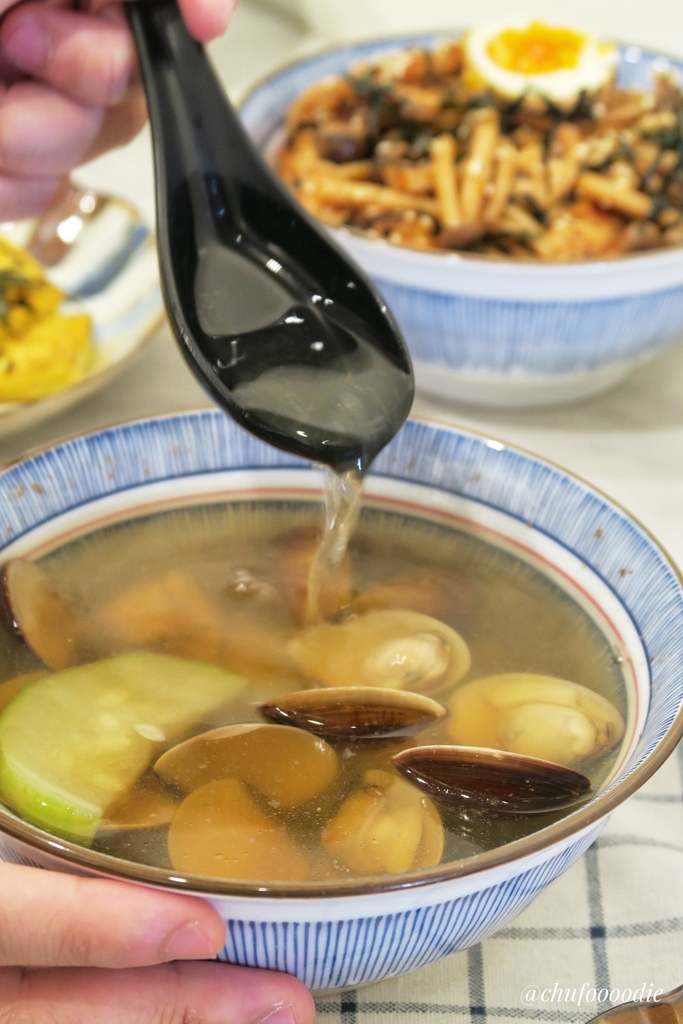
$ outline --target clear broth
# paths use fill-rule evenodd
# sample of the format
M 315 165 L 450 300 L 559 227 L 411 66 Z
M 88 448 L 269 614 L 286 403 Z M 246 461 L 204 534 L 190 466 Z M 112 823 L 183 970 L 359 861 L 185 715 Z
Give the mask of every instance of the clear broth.
M 537 673 L 574 681 L 605 696 L 625 715 L 626 693 L 619 659 L 598 627 L 575 601 L 535 568 L 471 534 L 399 512 L 364 507 L 350 543 L 353 589 L 361 594 L 380 582 L 435 573 L 449 581 L 449 600 L 436 617 L 459 632 L 469 644 L 473 664 L 465 680 L 506 672 Z M 294 629 L 292 614 L 281 600 L 268 598 L 283 588 L 272 549 L 275 539 L 293 528 L 318 524 L 320 507 L 312 502 L 252 500 L 176 508 L 119 523 L 78 538 L 45 555 L 41 561 L 66 595 L 91 613 L 130 585 L 163 577 L 171 567 L 195 582 L 216 606 L 237 610 L 258 599 L 239 586 L 247 578 L 261 587 L 264 638 Z M 392 771 L 388 758 L 398 747 L 385 741 L 335 743 L 342 767 L 336 789 L 294 811 L 280 811 L 279 819 L 297 842 L 312 851 L 322 824 L 350 793 L 368 764 Z M 446 834 L 443 862 L 494 848 L 541 828 L 568 812 L 502 819 L 482 814 L 468 817 L 439 806 Z M 310 687 L 312 682 L 288 666 L 280 671 L 257 651 L 252 671 L 237 663 L 233 669 L 250 677 L 250 688 L 223 714 L 198 724 L 193 733 L 238 722 L 265 722 L 256 705 L 269 697 Z M 166 842 L 167 826 L 132 831 L 101 831 L 94 837 L 93 848 L 113 856 L 170 869 Z M 3 681 L 38 667 L 29 651 L 5 640 L 0 651 Z M 610 771 L 619 746 L 586 766 L 579 766 L 597 787 Z M 345 878 L 355 874 L 346 867 L 326 861 L 313 878 Z M 446 741 L 440 725 L 405 744 Z

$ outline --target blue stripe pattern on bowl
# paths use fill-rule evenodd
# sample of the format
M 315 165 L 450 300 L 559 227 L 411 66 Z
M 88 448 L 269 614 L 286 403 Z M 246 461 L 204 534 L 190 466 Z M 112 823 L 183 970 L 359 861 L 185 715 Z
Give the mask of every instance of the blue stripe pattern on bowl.
M 394 283 L 375 275 L 374 280 L 400 325 L 415 361 L 455 368 L 495 369 L 501 373 L 522 365 L 529 373 L 556 374 L 596 369 L 610 363 L 641 358 L 669 345 L 679 337 L 683 320 L 683 288 L 674 288 L 629 298 L 573 302 L 503 301 L 433 292 Z
M 518 914 L 542 891 L 585 852 L 606 824 L 605 819 L 569 847 L 530 870 L 491 886 L 459 898 L 423 906 L 407 912 L 337 921 L 283 922 L 227 921 L 228 940 L 218 959 L 233 963 L 254 963 L 261 967 L 293 973 L 315 991 L 353 987 L 404 973 L 427 965 L 483 940 Z

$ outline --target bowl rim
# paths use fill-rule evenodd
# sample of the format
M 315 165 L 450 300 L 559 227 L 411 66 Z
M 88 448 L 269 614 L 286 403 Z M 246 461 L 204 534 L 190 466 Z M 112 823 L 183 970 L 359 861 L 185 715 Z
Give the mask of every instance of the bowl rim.
M 191 875 L 175 875 L 173 871 L 139 864 L 89 849 L 75 842 L 54 836 L 14 816 L 0 804 L 0 840 L 7 835 L 31 850 L 57 861 L 68 871 L 79 870 L 120 880 L 150 885 L 158 889 L 183 892 L 208 898 L 234 897 L 238 898 L 313 901 L 323 899 L 389 895 L 393 892 L 435 887 L 480 875 L 485 879 L 492 870 L 503 868 L 524 870 L 526 861 L 553 850 L 557 852 L 573 839 L 577 839 L 609 815 L 648 780 L 663 765 L 683 738 L 683 701 L 668 728 L 656 745 L 626 777 L 555 822 L 519 839 L 475 855 L 378 881 L 373 879 L 345 880 L 332 883 L 259 883 L 205 878 Z M 580 484 L 618 512 L 620 516 L 640 529 L 651 545 L 667 562 L 683 592 L 683 572 L 647 527 L 601 489 L 554 461 L 537 455 L 525 447 L 503 441 L 487 432 L 461 427 L 435 416 L 410 416 L 408 420 L 499 447 L 550 468 L 564 478 Z M 116 433 L 124 428 L 175 420 L 179 422 L 223 414 L 218 409 L 206 407 L 122 420 L 88 432 L 77 432 L 30 449 L 18 457 L 0 465 L 0 480 L 6 470 L 29 462 L 37 456 L 80 441 Z M 274 468 L 266 465 L 255 469 L 268 472 Z
M 683 259 L 683 244 L 624 254 L 607 258 L 571 259 L 546 262 L 532 258 L 522 259 L 489 256 L 464 250 L 423 250 L 413 246 L 393 244 L 384 239 L 373 239 L 360 229 L 344 226 L 337 228 L 325 225 L 330 232 L 370 246 L 385 257 L 404 251 L 408 256 L 424 258 L 435 266 L 447 263 L 460 269 L 464 266 L 485 274 L 489 267 L 511 275 L 519 275 L 530 268 L 548 278 L 569 268 L 577 272 L 592 273 L 598 268 L 605 274 L 612 268 L 646 261 L 646 265 L 677 263 Z M 261 90 L 275 83 L 282 75 L 337 53 L 375 46 L 382 48 L 395 44 L 398 49 L 420 44 L 419 40 L 457 39 L 469 29 L 457 26 L 450 29 L 437 29 L 373 36 L 326 43 L 313 51 L 282 61 L 250 83 L 240 96 L 236 108 L 241 117 L 243 110 Z M 664 60 L 683 74 L 683 57 L 620 40 L 611 40 L 618 49 L 621 57 L 627 52 L 637 50 L 641 57 Z

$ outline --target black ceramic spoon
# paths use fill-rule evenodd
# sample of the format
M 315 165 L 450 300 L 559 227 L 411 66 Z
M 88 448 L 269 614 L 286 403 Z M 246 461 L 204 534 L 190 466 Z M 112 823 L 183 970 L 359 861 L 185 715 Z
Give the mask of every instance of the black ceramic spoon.
M 127 5 L 140 60 L 152 127 L 157 199 L 157 230 L 162 283 L 171 325 L 187 362 L 216 402 L 253 434 L 283 449 L 326 464 L 339 471 L 355 468 L 363 471 L 404 422 L 413 401 L 414 382 L 408 353 L 389 311 L 372 286 L 293 199 L 258 154 L 232 108 L 202 48 L 187 34 L 174 0 L 145 0 Z

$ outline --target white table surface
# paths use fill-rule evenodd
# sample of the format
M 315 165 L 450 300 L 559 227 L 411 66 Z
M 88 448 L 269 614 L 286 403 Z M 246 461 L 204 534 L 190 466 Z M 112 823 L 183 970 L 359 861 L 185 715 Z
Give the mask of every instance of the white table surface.
M 520 919 L 531 936 L 531 949 L 520 944 L 519 933 L 492 940 L 449 961 L 367 990 L 365 996 L 321 1002 L 319 1020 L 349 1024 L 438 1020 L 469 1022 L 477 1016 L 471 1008 L 487 993 L 487 1015 L 501 1023 L 523 1018 L 541 1021 L 584 1021 L 596 1010 L 593 1004 L 523 1008 L 519 1001 L 522 981 L 540 984 L 580 984 L 606 976 L 598 936 L 575 942 L 569 954 L 533 936 L 557 919 L 557 900 L 564 898 L 569 916 L 574 913 L 572 892 L 578 878 L 583 888 L 597 861 L 617 854 L 627 833 L 635 856 L 644 856 L 638 846 L 650 838 L 663 857 L 672 858 L 643 879 L 643 888 L 650 893 L 639 913 L 658 922 L 646 944 L 615 952 L 608 966 L 612 984 L 655 983 L 671 988 L 683 978 L 683 897 L 683 805 L 681 801 L 681 764 L 674 757 L 660 773 L 641 802 L 617 814 L 605 844 L 558 882 L 557 895 L 546 894 Z M 500 413 L 439 404 L 418 396 L 413 412 L 481 431 L 555 461 L 609 494 L 651 531 L 678 564 L 683 566 L 683 341 L 647 365 L 612 393 L 583 404 L 547 411 Z M 210 405 L 183 362 L 167 327 L 162 327 L 137 361 L 105 388 L 55 419 L 0 441 L 0 463 L 19 457 L 27 450 L 71 434 L 90 431 L 122 420 Z M 301 26 L 271 9 L 242 2 L 227 37 L 211 45 L 211 53 L 233 99 L 271 68 L 316 46 Z M 130 145 L 83 168 L 76 177 L 87 186 L 120 194 L 134 202 L 151 222 L 154 212 L 149 134 L 147 130 Z M 619 902 L 624 875 L 636 861 L 626 857 L 603 876 L 604 899 Z M 622 921 L 614 934 L 628 934 L 629 921 Z M 634 978 L 635 963 L 644 977 Z M 566 934 L 574 927 L 567 917 Z

